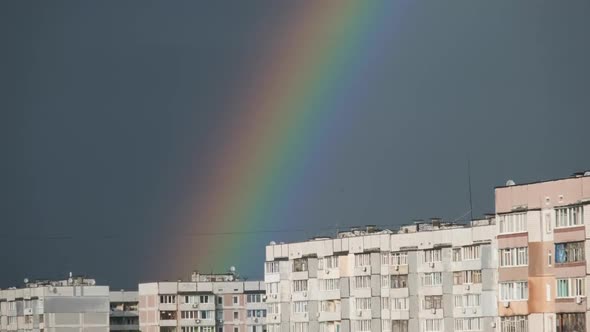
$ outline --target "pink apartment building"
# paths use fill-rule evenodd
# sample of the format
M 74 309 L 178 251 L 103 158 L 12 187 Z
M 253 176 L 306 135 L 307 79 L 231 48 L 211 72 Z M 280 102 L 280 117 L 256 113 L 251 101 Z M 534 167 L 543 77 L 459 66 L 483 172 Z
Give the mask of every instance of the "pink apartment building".
M 520 332 L 525 331 L 551 332 L 590 331 L 589 316 L 590 307 L 587 297 L 590 269 L 587 258 L 590 254 L 590 190 L 590 172 L 581 172 L 568 178 L 525 184 L 515 184 L 510 180 L 506 186 L 495 188 L 495 200 L 498 228 L 497 240 L 499 252 L 499 286 L 498 311 L 500 318 L 500 331 Z
M 139 284 L 139 318 L 141 331 L 146 332 L 261 332 L 266 331 L 266 306 L 264 302 L 264 281 L 243 281 L 236 277 L 235 273 L 206 275 L 193 273 L 190 281 L 164 282 L 156 282 Z

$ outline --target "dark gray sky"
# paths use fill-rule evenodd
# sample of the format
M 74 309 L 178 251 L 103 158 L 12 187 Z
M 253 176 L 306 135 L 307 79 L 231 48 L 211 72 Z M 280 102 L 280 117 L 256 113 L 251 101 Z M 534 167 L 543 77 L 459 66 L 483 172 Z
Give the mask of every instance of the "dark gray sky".
M 105 2 L 50 2 L 4 1 L 0 3 L 1 64 L 2 152 L 0 198 L 0 288 L 16 284 L 24 278 L 55 277 L 69 272 L 86 273 L 116 287 L 133 287 L 139 281 L 178 277 L 158 270 L 153 258 L 171 239 L 158 235 L 183 198 L 177 187 L 187 170 L 199 174 L 198 155 L 209 156 L 220 139 L 216 128 L 240 110 L 229 109 L 227 99 L 255 71 L 247 64 L 256 62 L 275 29 L 280 29 L 294 9 L 274 1 L 156 2 L 147 1 Z M 355 123 L 324 154 L 330 163 L 316 169 L 316 179 L 303 184 L 323 200 L 299 202 L 296 216 L 304 228 L 362 224 L 401 224 L 417 218 L 442 217 L 453 220 L 468 211 L 467 154 L 471 157 L 474 215 L 493 211 L 493 188 L 509 179 L 522 182 L 567 176 L 577 170 L 590 169 L 590 130 L 590 45 L 588 41 L 590 3 L 582 1 L 558 2 L 422 2 L 399 5 L 401 17 L 385 48 L 386 61 L 366 79 L 374 86 L 358 109 Z M 259 263 L 241 267 L 242 274 L 261 276 L 264 250 L 260 248 Z M 301 240 L 312 234 L 271 234 L 274 240 Z M 271 240 L 264 234 L 261 244 Z

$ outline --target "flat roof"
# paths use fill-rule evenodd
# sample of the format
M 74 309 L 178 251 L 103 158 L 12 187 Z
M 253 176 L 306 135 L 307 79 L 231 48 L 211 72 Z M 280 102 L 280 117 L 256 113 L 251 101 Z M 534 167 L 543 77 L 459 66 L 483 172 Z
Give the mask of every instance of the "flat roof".
M 587 172 L 590 172 L 590 170 L 580 172 L 576 172 L 572 175 L 568 177 L 558 178 L 545 180 L 541 180 L 529 182 L 521 183 L 516 183 L 513 185 L 508 185 L 496 186 L 493 188 L 498 189 L 509 188 L 511 187 L 524 186 L 537 184 L 544 183 L 561 181 L 568 180 L 572 180 L 579 179 L 587 177 L 590 177 L 590 176 L 586 175 L 582 175 Z M 575 175 L 579 174 L 579 176 Z

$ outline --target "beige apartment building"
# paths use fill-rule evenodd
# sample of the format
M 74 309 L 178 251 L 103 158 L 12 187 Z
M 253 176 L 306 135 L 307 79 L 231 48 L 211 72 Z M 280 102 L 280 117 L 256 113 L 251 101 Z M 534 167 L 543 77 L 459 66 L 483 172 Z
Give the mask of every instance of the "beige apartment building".
M 284 244 L 271 243 L 266 249 L 265 279 L 268 311 L 267 332 L 368 332 L 391 331 L 402 332 L 425 331 L 495 331 L 497 320 L 497 249 L 495 236 L 497 227 L 493 217 L 472 222 L 468 225 L 458 225 L 435 220 L 428 224 L 417 224 L 406 226 L 395 232 L 368 227 L 339 233 L 336 238 L 316 238 L 305 242 Z
M 243 281 L 232 271 L 226 274 L 193 274 L 190 281 L 164 282 L 156 282 L 139 284 L 139 314 L 140 328 L 142 332 L 265 332 L 266 318 L 267 312 L 264 294 L 264 283 L 260 281 Z

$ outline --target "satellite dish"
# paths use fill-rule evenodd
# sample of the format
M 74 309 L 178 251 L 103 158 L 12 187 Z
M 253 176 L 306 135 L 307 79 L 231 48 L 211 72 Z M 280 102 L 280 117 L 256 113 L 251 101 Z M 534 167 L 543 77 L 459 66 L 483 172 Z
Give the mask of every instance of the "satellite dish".
M 28 278 L 24 278 L 24 280 L 23 280 L 26 285 L 29 281 L 29 279 Z
M 513 180 L 509 180 L 506 182 L 506 186 L 514 186 L 516 184 Z
M 231 266 L 230 268 L 230 272 L 235 273 L 236 269 L 235 266 Z
M 276 245 L 276 242 L 274 241 L 270 241 L 270 245 Z

